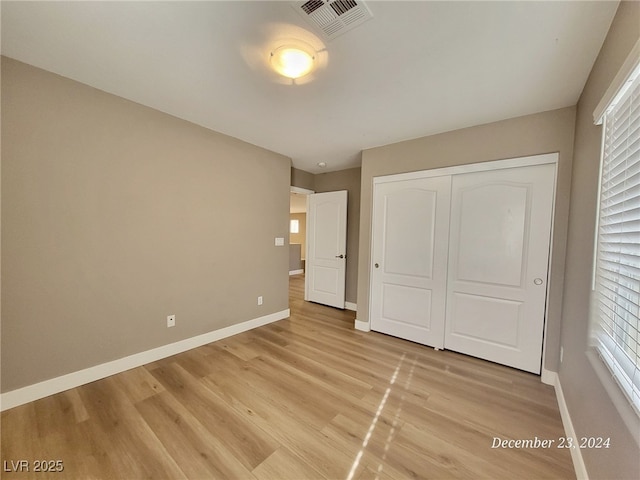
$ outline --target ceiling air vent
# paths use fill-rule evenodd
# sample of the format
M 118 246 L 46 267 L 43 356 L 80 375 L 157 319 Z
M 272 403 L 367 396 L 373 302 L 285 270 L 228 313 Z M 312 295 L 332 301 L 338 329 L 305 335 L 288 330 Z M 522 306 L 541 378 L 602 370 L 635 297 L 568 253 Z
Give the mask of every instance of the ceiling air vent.
M 362 1 L 349 0 L 309 0 L 305 2 L 296 2 L 291 5 L 306 21 L 322 34 L 325 39 L 330 40 L 352 29 L 370 19 L 372 15 L 369 9 Z

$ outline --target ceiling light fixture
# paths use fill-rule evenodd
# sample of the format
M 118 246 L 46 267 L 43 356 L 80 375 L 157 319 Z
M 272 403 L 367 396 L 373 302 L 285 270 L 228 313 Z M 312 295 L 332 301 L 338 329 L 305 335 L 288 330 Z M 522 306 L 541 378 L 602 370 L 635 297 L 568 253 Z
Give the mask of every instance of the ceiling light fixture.
M 303 48 L 296 46 L 285 45 L 277 48 L 271 52 L 270 59 L 271 64 L 276 72 L 288 78 L 295 79 L 302 77 L 310 73 L 314 66 L 315 54 Z
M 327 164 L 324 162 L 320 162 L 317 164 L 319 168 L 326 168 Z

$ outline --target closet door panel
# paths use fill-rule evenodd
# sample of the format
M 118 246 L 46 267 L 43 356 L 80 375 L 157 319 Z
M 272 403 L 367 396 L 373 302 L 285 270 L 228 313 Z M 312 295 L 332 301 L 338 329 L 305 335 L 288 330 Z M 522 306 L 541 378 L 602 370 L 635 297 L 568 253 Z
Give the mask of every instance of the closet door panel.
M 450 177 L 446 176 L 377 184 L 374 191 L 374 206 L 372 272 L 371 327 L 377 331 L 438 348 L 443 347 L 446 288 L 446 260 L 447 256 Z
M 452 179 L 452 193 L 446 318 L 445 327 L 445 348 L 535 373 L 540 373 L 553 197 L 555 166 L 549 164 L 456 175 Z

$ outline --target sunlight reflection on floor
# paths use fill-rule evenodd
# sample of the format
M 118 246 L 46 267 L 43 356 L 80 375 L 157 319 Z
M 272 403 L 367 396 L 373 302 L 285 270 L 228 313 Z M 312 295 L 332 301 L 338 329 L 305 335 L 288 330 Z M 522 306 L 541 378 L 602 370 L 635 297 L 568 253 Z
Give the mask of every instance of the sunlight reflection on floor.
M 401 369 L 407 353 L 403 353 L 391 378 L 389 384 L 379 404 L 378 408 L 365 437 L 362 443 L 362 447 L 355 458 L 348 476 L 346 480 L 352 480 L 359 465 L 365 450 L 375 430 L 378 421 L 385 407 L 387 401 Z M 417 358 L 414 358 L 410 371 L 404 385 L 404 391 L 397 409 L 393 418 L 392 425 L 386 440 L 382 460 L 384 460 L 395 435 L 403 403 L 406 397 L 406 391 L 408 391 L 414 372 L 416 366 Z M 382 463 L 379 463 L 377 470 L 376 480 L 382 471 L 383 467 Z

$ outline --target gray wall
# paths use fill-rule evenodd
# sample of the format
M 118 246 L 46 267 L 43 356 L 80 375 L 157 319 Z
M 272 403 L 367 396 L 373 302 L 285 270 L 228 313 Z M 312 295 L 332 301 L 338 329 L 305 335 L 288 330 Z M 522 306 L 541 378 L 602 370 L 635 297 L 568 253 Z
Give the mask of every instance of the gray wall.
M 301 244 L 289 244 L 289 272 L 303 269 L 302 268 Z
M 596 216 L 601 144 L 601 127 L 593 125 L 593 112 L 633 46 L 640 36 L 640 2 L 623 2 L 619 7 L 607 37 L 580 98 L 577 110 L 574 157 L 564 292 L 562 334 L 563 362 L 560 367 L 559 375 L 568 407 L 578 436 L 596 436 L 611 437 L 612 448 L 599 450 L 581 450 L 591 479 L 640 479 L 640 456 L 637 443 L 633 439 L 603 387 L 587 357 L 588 312 L 592 272 L 593 244 Z
M 550 272 L 550 293 L 548 305 L 547 334 L 545 338 L 545 368 L 557 372 L 560 338 L 562 293 L 571 172 L 575 107 L 561 109 L 440 134 L 363 151 L 358 288 L 357 302 L 358 308 L 357 319 L 364 322 L 369 322 L 369 296 L 371 253 L 372 186 L 374 177 L 392 174 L 547 153 L 559 152 L 554 234 L 552 241 L 553 251 Z
M 314 190 L 319 193 L 324 192 L 347 190 L 348 194 L 347 221 L 347 249 L 346 272 L 346 286 L 345 297 L 346 301 L 353 303 L 357 302 L 358 261 L 359 253 L 360 192 L 361 178 L 361 168 L 353 168 L 339 171 L 320 174 L 316 174 L 314 180 Z
M 2 62 L 2 392 L 7 391 L 191 337 L 288 308 L 288 247 L 274 247 L 274 236 L 288 238 L 290 159 L 36 68 L 3 57 Z M 177 326 L 167 330 L 166 315 L 176 314 Z M 264 296 L 264 306 L 257 306 L 256 296 Z
M 291 167 L 291 186 L 302 188 L 309 190 L 314 190 L 314 179 L 315 175 L 306 171 L 298 169 Z

